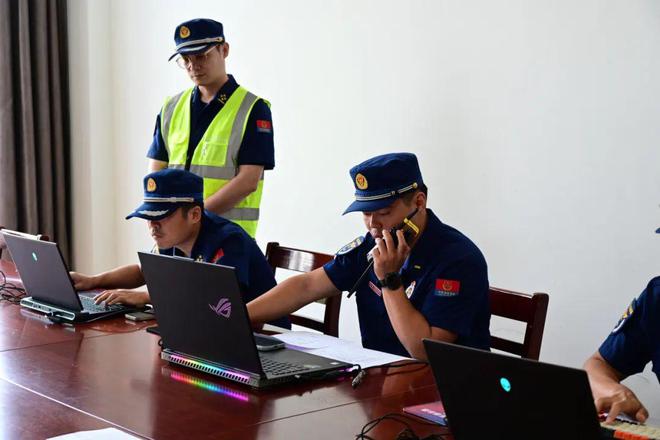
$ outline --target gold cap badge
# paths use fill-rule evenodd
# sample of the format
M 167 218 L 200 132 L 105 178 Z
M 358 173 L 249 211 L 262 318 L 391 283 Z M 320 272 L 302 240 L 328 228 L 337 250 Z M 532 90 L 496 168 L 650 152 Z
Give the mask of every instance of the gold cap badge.
M 186 38 L 190 36 L 190 29 L 185 26 L 181 26 L 180 31 L 179 29 L 179 34 L 181 38 Z
M 355 178 L 355 182 L 358 189 L 362 190 L 366 190 L 368 188 L 368 184 L 367 180 L 365 176 L 359 173 L 358 173 Z
M 147 190 L 148 192 L 152 192 L 156 190 L 156 183 L 154 179 L 153 178 L 149 178 L 147 182 Z

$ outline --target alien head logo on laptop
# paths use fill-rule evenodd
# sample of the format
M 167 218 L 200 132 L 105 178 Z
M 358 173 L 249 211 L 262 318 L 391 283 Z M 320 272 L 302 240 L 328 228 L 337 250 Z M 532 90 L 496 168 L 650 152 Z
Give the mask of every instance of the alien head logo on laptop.
M 229 318 L 231 314 L 231 304 L 228 298 L 221 298 L 215 306 L 209 304 L 209 306 L 216 314 L 225 318 Z

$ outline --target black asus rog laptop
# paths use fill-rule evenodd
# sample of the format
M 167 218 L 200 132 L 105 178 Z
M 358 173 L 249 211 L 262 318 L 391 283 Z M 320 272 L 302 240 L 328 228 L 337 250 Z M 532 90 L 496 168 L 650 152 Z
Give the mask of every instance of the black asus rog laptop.
M 162 339 L 161 357 L 165 360 L 241 383 L 260 388 L 313 376 L 317 377 L 329 372 L 349 369 L 351 364 L 286 348 L 264 352 L 257 350 L 246 307 L 241 294 L 234 268 L 220 265 L 194 261 L 187 258 L 174 257 L 140 252 L 139 256 L 143 274 L 146 280 Z
M 426 351 L 444 407 L 451 432 L 456 440 L 489 439 L 567 439 L 586 440 L 606 438 L 607 434 L 602 434 L 586 372 L 582 370 L 543 363 L 425 339 L 424 343 Z
M 26 291 L 30 296 L 21 300 L 20 304 L 25 307 L 45 313 L 57 321 L 61 320 L 73 322 L 86 322 L 136 310 L 136 308 L 119 305 L 113 305 L 95 304 L 93 297 L 101 291 L 76 292 L 67 267 L 56 243 L 33 239 L 13 234 L 3 229 L 2 233 Z

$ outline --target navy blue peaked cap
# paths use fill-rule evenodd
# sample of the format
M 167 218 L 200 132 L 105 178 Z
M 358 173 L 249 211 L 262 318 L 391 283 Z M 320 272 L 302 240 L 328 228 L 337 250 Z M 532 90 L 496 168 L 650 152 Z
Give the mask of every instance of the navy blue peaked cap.
M 144 188 L 144 197 L 143 204 L 125 218 L 128 219 L 137 217 L 149 220 L 162 220 L 170 215 L 183 204 L 194 203 L 203 203 L 203 178 L 191 172 L 179 169 L 165 169 L 145 175 L 143 182 Z
M 390 153 L 371 158 L 353 167 L 349 172 L 355 188 L 355 199 L 344 212 L 344 214 L 355 211 L 372 212 L 387 207 L 403 194 L 417 189 L 422 186 L 423 182 L 417 158 L 413 153 Z
M 168 59 L 170 60 L 177 55 L 191 55 L 201 53 L 205 51 L 212 46 L 223 43 L 225 41 L 223 29 L 223 25 L 219 22 L 209 19 L 203 18 L 199 18 L 183 22 L 175 28 L 174 39 L 176 46 L 176 52 Z

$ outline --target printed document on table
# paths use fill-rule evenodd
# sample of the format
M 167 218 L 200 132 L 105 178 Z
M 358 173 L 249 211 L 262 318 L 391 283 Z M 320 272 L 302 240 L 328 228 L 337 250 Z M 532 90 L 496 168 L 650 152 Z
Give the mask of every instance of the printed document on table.
M 374 350 L 363 348 L 360 343 L 341 339 L 332 336 L 304 331 L 294 331 L 275 335 L 273 336 L 283 341 L 291 348 L 317 355 L 353 364 L 359 364 L 363 369 L 366 368 L 383 365 L 398 361 L 411 360 L 408 358 Z
M 87 431 L 80 431 L 49 438 L 48 440 L 131 440 L 138 439 L 138 437 L 133 436 L 115 428 L 108 428 L 104 429 Z

